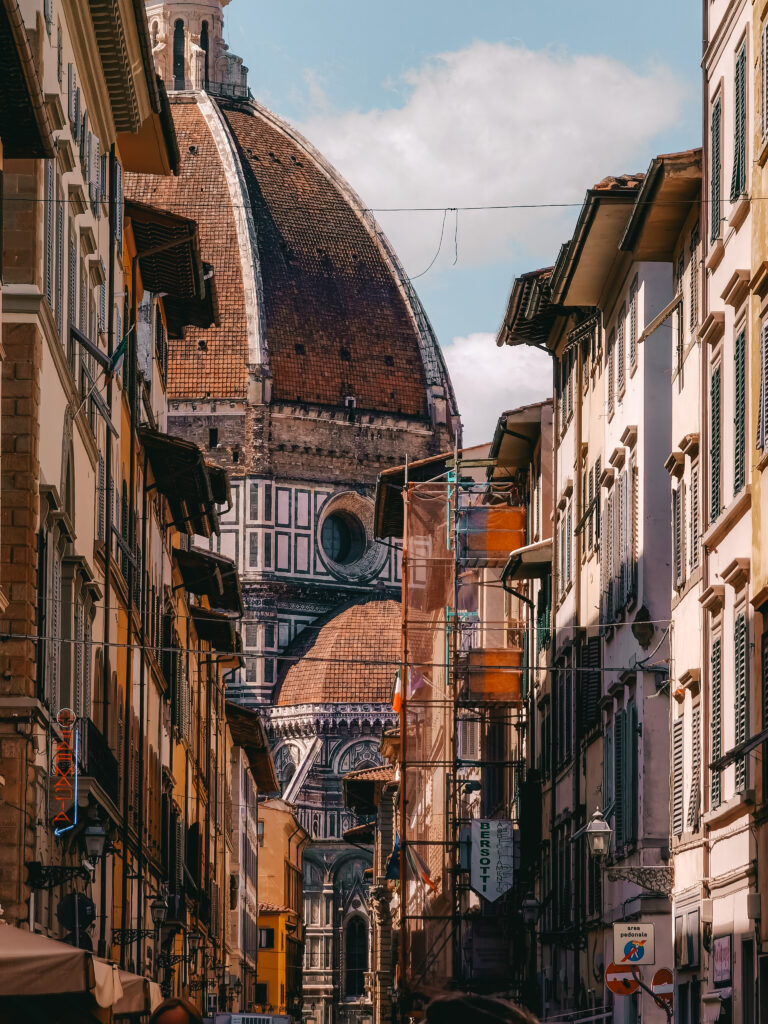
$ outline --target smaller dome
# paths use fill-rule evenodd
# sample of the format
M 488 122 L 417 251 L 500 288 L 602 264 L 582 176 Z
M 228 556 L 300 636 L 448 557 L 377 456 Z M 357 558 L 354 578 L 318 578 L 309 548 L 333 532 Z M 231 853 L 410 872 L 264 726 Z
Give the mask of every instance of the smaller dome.
M 286 660 L 281 671 L 276 702 L 278 706 L 294 706 L 304 704 L 371 703 L 390 704 L 393 694 L 395 678 L 401 659 L 401 607 L 399 602 L 386 596 L 366 595 L 337 610 L 326 614 L 304 629 L 282 655 Z

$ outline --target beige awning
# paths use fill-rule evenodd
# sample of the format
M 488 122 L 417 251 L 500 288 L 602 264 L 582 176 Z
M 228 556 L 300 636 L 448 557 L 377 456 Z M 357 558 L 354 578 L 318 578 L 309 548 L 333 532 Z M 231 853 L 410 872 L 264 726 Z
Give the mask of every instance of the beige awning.
M 507 582 L 513 582 L 531 579 L 543 578 L 551 571 L 552 553 L 552 539 L 547 539 L 517 549 L 511 554 L 501 578 Z
M 89 951 L 5 924 L 0 926 L 0 997 L 36 995 L 92 994 L 101 1007 L 111 1006 L 122 994 L 119 977 L 112 965 L 94 959 Z

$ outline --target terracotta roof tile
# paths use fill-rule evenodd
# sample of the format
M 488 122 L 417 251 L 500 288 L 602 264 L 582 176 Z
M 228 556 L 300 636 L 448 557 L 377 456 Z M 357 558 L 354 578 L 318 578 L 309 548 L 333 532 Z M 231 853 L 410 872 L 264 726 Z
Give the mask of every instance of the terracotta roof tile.
M 277 705 L 287 705 L 367 702 L 389 704 L 392 698 L 396 673 L 401 661 L 401 610 L 399 602 L 382 597 L 367 595 L 348 604 L 340 610 L 322 616 L 300 634 L 284 653 L 291 661 L 284 664 L 278 687 Z
M 645 176 L 643 172 L 634 174 L 625 174 L 617 176 L 607 176 L 592 187 L 594 191 L 622 192 L 638 190 Z
M 380 765 L 349 772 L 344 777 L 344 781 L 382 781 L 384 782 L 393 781 L 395 772 L 393 765 Z

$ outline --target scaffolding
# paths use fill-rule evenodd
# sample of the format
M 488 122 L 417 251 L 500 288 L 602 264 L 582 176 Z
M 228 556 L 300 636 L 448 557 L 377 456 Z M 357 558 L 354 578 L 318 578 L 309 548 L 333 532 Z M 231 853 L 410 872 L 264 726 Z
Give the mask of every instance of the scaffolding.
M 487 462 L 454 460 L 448 472 L 425 482 L 404 482 L 403 619 L 400 791 L 400 987 L 407 1000 L 458 981 L 464 988 L 498 987 L 498 978 L 515 979 L 505 987 L 518 996 L 523 977 L 512 962 L 512 952 L 522 921 L 511 910 L 512 891 L 492 903 L 472 891 L 470 873 L 472 820 L 502 817 L 510 829 L 510 863 L 518 856 L 515 840 L 520 818 L 520 790 L 525 777 L 524 742 L 527 644 L 520 597 L 504 591 L 500 574 L 511 553 L 526 544 L 526 487 L 484 480 Z M 522 939 L 527 951 L 527 934 L 523 928 Z

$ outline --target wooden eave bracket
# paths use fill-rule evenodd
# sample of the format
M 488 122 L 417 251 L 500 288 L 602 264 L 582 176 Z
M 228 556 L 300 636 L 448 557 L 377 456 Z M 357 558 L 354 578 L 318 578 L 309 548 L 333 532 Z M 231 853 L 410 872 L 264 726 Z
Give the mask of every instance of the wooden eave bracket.
M 678 446 L 684 455 L 692 459 L 695 458 L 699 451 L 700 437 L 699 432 L 692 432 L 685 435 L 680 441 Z
M 746 557 L 733 559 L 723 570 L 719 575 L 726 585 L 732 586 L 737 591 L 741 590 L 749 580 L 750 576 L 750 559 Z
M 699 596 L 699 602 L 703 608 L 711 614 L 715 614 L 723 608 L 725 597 L 725 589 L 724 585 L 711 585 Z
M 637 441 L 638 433 L 637 425 L 629 425 L 624 430 L 620 438 L 621 444 L 631 449 L 634 448 Z
M 684 453 L 679 450 L 673 450 L 667 458 L 664 464 L 664 467 L 670 476 L 680 479 L 683 475 L 685 459 Z
M 750 275 L 749 270 L 744 269 L 734 271 L 721 294 L 723 301 L 734 308 L 740 307 L 746 298 L 749 292 L 750 282 Z
M 621 469 L 625 463 L 626 457 L 626 452 L 624 446 L 620 445 L 614 449 L 609 458 L 610 465 L 617 469 Z
M 699 330 L 699 337 L 701 341 L 707 344 L 712 345 L 716 344 L 722 337 L 724 333 L 724 325 L 725 315 L 723 311 L 711 311 L 703 322 Z

